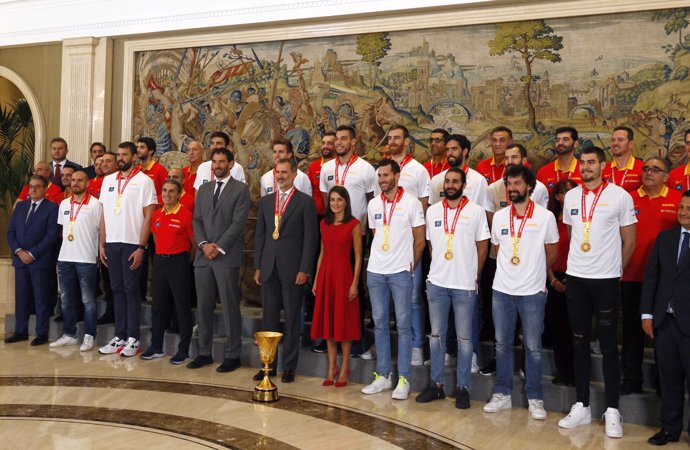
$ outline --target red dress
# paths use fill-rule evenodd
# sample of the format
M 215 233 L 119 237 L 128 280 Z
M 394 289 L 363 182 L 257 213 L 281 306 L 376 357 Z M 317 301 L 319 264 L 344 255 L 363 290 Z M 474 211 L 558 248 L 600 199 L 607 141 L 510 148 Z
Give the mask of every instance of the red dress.
M 324 253 L 316 280 L 316 291 L 311 333 L 312 339 L 333 339 L 338 342 L 359 340 L 361 335 L 359 312 L 359 301 L 357 297 L 349 301 L 348 296 L 349 290 L 353 280 L 353 268 L 350 258 L 353 245 L 352 233 L 359 221 L 353 218 L 349 222 L 336 225 L 327 225 L 323 219 L 320 224 L 321 237 L 324 248 Z

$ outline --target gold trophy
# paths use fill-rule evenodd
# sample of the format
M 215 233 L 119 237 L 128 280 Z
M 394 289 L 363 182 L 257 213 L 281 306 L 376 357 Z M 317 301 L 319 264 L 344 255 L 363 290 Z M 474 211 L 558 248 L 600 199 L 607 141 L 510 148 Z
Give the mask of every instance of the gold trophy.
M 276 385 L 272 383 L 269 377 L 270 367 L 276 356 L 278 345 L 284 334 L 277 332 L 255 332 L 255 338 L 258 344 L 260 359 L 263 364 L 264 378 L 255 388 L 253 395 L 253 401 L 258 402 L 273 402 L 279 400 L 278 391 Z

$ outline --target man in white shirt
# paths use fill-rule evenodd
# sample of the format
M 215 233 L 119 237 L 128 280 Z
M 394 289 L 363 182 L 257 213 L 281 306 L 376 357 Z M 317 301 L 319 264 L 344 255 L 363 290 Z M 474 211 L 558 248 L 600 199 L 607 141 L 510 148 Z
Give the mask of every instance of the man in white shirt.
M 103 182 L 100 199 L 103 206 L 99 229 L 99 253 L 101 261 L 109 270 L 114 299 L 115 319 L 115 336 L 98 351 L 103 354 L 111 354 L 118 353 L 122 356 L 135 356 L 139 351 L 141 292 L 140 286 L 146 246 L 150 233 L 152 215 L 157 207 L 157 197 L 153 181 L 141 171 L 139 166 L 133 166 L 137 146 L 131 142 L 124 142 L 118 145 L 117 154 L 118 171 L 106 177 Z
M 446 147 L 449 166 L 461 168 L 467 174 L 467 183 L 464 189 L 464 195 L 469 198 L 472 202 L 482 206 L 485 204 L 487 185 L 486 179 L 477 171 L 468 167 L 468 157 L 471 147 L 471 143 L 469 139 L 463 135 L 457 134 L 452 134 L 446 142 Z M 433 177 L 430 182 L 429 201 L 430 204 L 435 204 L 443 199 L 443 190 L 445 171 Z
M 291 140 L 282 138 L 272 142 L 272 153 L 275 165 L 280 159 L 290 158 L 294 158 L 293 146 Z M 275 169 L 271 169 L 263 175 L 260 180 L 260 193 L 261 197 L 276 192 L 277 188 L 275 177 Z M 312 190 L 311 183 L 308 177 L 305 173 L 298 169 L 294 184 L 295 188 L 301 192 L 306 194 L 312 197 Z
M 511 397 L 513 376 L 514 336 L 518 315 L 522 324 L 525 354 L 526 392 L 528 400 L 530 416 L 537 420 L 547 419 L 543 404 L 542 373 L 542 339 L 546 299 L 546 281 L 547 269 L 555 261 L 559 236 L 555 218 L 550 211 L 534 202 L 530 197 L 536 185 L 535 175 L 525 166 L 509 164 L 505 169 L 504 181 L 511 205 L 496 212 L 492 224 L 492 243 L 497 256 L 497 270 L 494 278 L 492 308 L 495 328 L 497 377 L 493 396 L 483 408 L 485 412 L 495 413 L 512 407 Z
M 202 184 L 209 182 L 215 181 L 215 176 L 212 167 L 212 162 L 209 158 L 209 160 L 200 164 L 197 169 L 196 176 L 193 186 L 196 192 Z M 212 153 L 216 150 L 222 148 L 226 148 L 231 151 L 234 155 L 236 151 L 232 142 L 227 134 L 221 131 L 216 131 L 211 134 L 210 139 L 209 152 Z M 246 177 L 243 167 L 235 160 L 230 172 L 231 177 L 246 184 Z
M 558 422 L 561 428 L 573 428 L 591 423 L 591 413 L 589 405 L 590 343 L 592 314 L 596 313 L 599 340 L 603 358 L 603 371 L 607 410 L 604 415 L 606 422 L 605 432 L 607 437 L 620 438 L 623 434 L 618 406 L 619 402 L 620 374 L 617 334 L 618 311 L 620 299 L 620 278 L 634 251 L 636 240 L 636 219 L 632 197 L 624 189 L 602 180 L 602 173 L 606 165 L 605 152 L 596 146 L 583 149 L 580 161 L 580 168 L 583 184 L 569 191 L 564 198 L 563 221 L 569 228 L 571 237 L 567 266 L 568 281 L 566 287 L 567 307 L 574 340 L 574 357 L 576 392 L 576 401 L 569 414 Z
M 365 394 L 376 394 L 392 387 L 391 355 L 389 321 L 391 296 L 394 303 L 398 336 L 398 349 L 397 360 L 399 381 L 392 395 L 393 399 L 403 400 L 408 398 L 410 388 L 408 380 L 410 374 L 412 345 L 410 323 L 413 280 L 412 275 L 414 269 L 420 262 L 424 245 L 424 214 L 422 204 L 416 197 L 406 192 L 404 188 L 398 186 L 400 175 L 400 166 L 394 160 L 384 159 L 379 164 L 377 172 L 378 184 L 382 193 L 373 198 L 368 207 L 368 223 L 374 234 L 367 270 L 367 281 L 372 307 L 372 314 L 375 326 L 374 332 L 377 351 L 377 363 L 374 381 L 360 391 Z
M 431 255 L 431 263 L 427 284 L 427 289 L 431 327 L 430 343 L 431 359 L 431 383 L 415 400 L 424 403 L 445 397 L 443 386 L 444 362 L 446 351 L 446 335 L 451 304 L 453 308 L 458 351 L 455 402 L 457 409 L 467 409 L 470 405 L 469 387 L 473 349 L 471 340 L 478 279 L 488 252 L 488 241 L 490 234 L 483 208 L 471 202 L 462 194 L 467 174 L 455 167 L 446 171 L 444 186 L 444 201 L 428 207 L 426 221 L 426 233 Z

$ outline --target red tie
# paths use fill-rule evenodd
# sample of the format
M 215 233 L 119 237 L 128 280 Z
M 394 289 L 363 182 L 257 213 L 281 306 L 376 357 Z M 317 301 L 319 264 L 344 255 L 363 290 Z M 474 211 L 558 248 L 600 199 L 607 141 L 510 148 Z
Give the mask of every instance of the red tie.
M 55 163 L 55 169 L 54 182 L 59 185 L 62 186 L 61 175 L 61 165 L 57 163 Z

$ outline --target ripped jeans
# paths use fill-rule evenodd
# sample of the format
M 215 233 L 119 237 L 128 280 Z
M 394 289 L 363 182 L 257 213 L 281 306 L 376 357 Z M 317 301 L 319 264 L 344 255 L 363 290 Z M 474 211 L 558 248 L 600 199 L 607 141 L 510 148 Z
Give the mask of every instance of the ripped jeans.
M 591 328 L 592 315 L 596 314 L 596 323 L 603 360 L 603 373 L 606 396 L 606 406 L 617 409 L 619 404 L 620 376 L 620 366 L 617 342 L 617 333 L 618 309 L 620 302 L 620 282 L 618 278 L 600 279 L 587 279 L 568 275 L 568 280 L 566 287 L 567 307 L 573 336 L 574 358 L 574 369 L 576 388 L 576 401 L 582 402 L 584 406 L 589 406 L 591 357 L 590 350 Z

